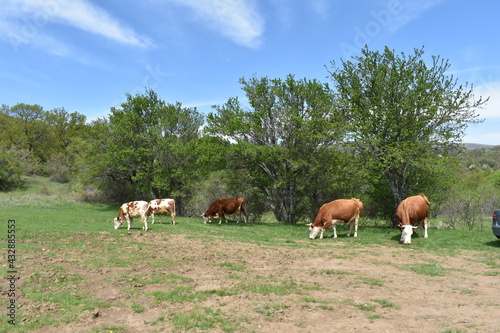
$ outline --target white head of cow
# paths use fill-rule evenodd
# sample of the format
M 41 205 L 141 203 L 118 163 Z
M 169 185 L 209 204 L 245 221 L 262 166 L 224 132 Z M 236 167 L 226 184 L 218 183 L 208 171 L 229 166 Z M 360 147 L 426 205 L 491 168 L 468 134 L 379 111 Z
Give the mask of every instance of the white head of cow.
M 315 227 L 311 224 L 313 223 L 310 223 L 305 225 L 309 227 L 310 234 L 309 237 L 310 240 L 315 239 L 315 238 L 318 234 L 318 232 L 322 229 L 319 227 Z
M 114 229 L 118 229 L 122 224 L 122 220 L 121 222 L 118 218 L 114 218 Z
M 218 213 L 212 216 L 205 216 L 205 214 L 202 215 L 203 220 L 205 224 L 207 223 L 211 223 L 211 218 L 219 218 L 219 214 Z
M 400 242 L 406 245 L 412 244 L 411 243 L 411 237 L 413 233 L 413 229 L 417 228 L 417 226 L 407 225 L 403 226 L 402 227 L 402 232 Z

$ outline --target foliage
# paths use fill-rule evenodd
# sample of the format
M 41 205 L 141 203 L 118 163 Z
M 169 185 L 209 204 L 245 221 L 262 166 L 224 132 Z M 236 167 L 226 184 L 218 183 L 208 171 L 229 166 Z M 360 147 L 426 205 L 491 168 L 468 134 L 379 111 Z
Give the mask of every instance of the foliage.
M 332 112 L 332 97 L 328 86 L 315 80 L 297 80 L 290 74 L 285 80 L 253 77 L 247 81 L 244 77 L 240 80 L 249 102 L 249 108 L 244 108 L 237 98 L 230 98 L 226 104 L 214 107 L 216 112 L 208 115 L 208 132 L 234 142 L 228 152 L 230 168 L 245 173 L 251 184 L 261 192 L 278 220 L 294 223 L 310 212 L 308 208 L 324 200 L 320 195 L 331 190 L 328 184 L 333 184 L 336 175 L 333 171 L 334 167 L 341 164 L 342 154 L 335 146 L 342 134 L 338 120 Z
M 89 175 L 104 187 L 124 188 L 124 195 L 114 198 L 119 201 L 164 197 L 182 196 L 186 181 L 196 172 L 194 164 L 197 157 L 192 154 L 192 141 L 199 137 L 199 129 L 203 122 L 203 117 L 193 108 L 184 108 L 180 103 L 168 104 L 161 100 L 153 90 L 147 90 L 145 94 L 126 95 L 127 101 L 118 108 L 112 108 L 109 119 L 100 119 L 92 123 L 93 142 L 87 151 L 87 158 L 89 166 Z
M 85 121 L 87 117 L 76 112 L 69 113 L 63 108 L 57 108 L 46 112 L 39 104 L 31 105 L 20 103 L 11 107 L 3 106 L 1 115 L 2 119 L 2 141 L 4 146 L 27 150 L 31 153 L 38 159 L 44 162 L 48 160 L 53 153 L 58 153 L 63 152 L 74 139 L 83 134 L 86 127 Z
M 9 190 L 17 187 L 22 184 L 21 173 L 22 168 L 20 164 L 14 159 L 12 155 L 7 152 L 3 150 L 0 150 L 0 190 Z
M 478 226 L 482 231 L 483 227 L 483 216 L 488 215 L 500 205 L 500 198 L 498 194 L 499 186 L 495 183 L 496 177 L 491 177 L 496 174 L 489 175 L 485 172 L 480 172 L 474 169 L 472 172 L 468 171 L 461 174 L 461 181 L 454 184 L 450 189 L 446 202 L 442 208 L 441 213 L 447 217 L 445 225 L 450 228 L 455 229 L 455 228 L 472 230 Z
M 457 80 L 445 73 L 451 65 L 439 57 L 432 57 L 432 65 L 428 66 L 423 57 L 424 49 L 416 49 L 412 55 L 398 54 L 386 47 L 384 52 L 370 51 L 366 46 L 362 51 L 362 56 L 356 56 L 352 60 L 342 61 L 340 68 L 336 68 L 333 62 L 330 74 L 338 94 L 338 107 L 342 112 L 347 124 L 347 141 L 354 155 L 359 158 L 358 165 L 363 164 L 372 174 L 374 179 L 385 178 L 393 197 L 393 208 L 406 197 L 421 191 L 427 192 L 429 186 L 445 188 L 448 171 L 447 165 L 450 150 L 458 146 L 468 124 L 478 122 L 475 110 L 487 101 L 481 99 L 475 100 L 471 86 L 459 85 Z
M 475 170 L 489 171 L 493 171 L 500 170 L 500 146 L 495 146 L 491 148 L 487 148 L 471 149 L 461 152 L 460 158 L 463 162 L 463 166 L 472 171 Z

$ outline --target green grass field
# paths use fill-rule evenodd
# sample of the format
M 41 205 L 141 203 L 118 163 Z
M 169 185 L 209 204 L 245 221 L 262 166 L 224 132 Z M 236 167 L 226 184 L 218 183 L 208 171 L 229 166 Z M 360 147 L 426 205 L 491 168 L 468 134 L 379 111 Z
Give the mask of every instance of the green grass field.
M 56 238 L 68 237 L 76 232 L 95 233 L 114 230 L 112 220 L 117 214 L 119 206 L 94 203 L 84 203 L 74 200 L 68 185 L 53 183 L 41 177 L 34 177 L 23 191 L 0 193 L 0 215 L 7 224 L 7 219 L 16 219 L 16 233 L 22 247 L 22 239 L 51 235 Z M 207 237 L 227 238 L 237 241 L 266 245 L 290 247 L 314 247 L 315 242 L 302 242 L 308 235 L 307 227 L 301 224 L 293 225 L 274 222 L 238 224 L 232 222 L 220 225 L 213 222 L 207 226 L 203 224 L 201 218 L 190 218 L 178 217 L 179 224 L 174 228 L 168 228 L 168 233 L 177 234 L 185 234 L 191 237 Z M 437 229 L 432 226 L 437 223 L 431 223 L 430 234 L 433 236 L 426 240 L 414 236 L 412 247 L 432 251 L 447 253 L 448 250 L 470 250 L 489 251 L 500 246 L 500 241 L 497 242 L 491 231 L 491 217 L 484 217 L 483 230 L 457 230 Z M 372 226 L 362 218 L 359 234 L 364 236 L 355 240 L 356 244 L 369 245 L 376 244 L 390 246 L 399 246 L 400 232 L 396 229 Z M 164 224 L 149 225 L 149 233 L 166 232 L 166 226 L 169 222 L 169 218 L 162 217 Z M 352 245 L 354 239 L 344 237 L 348 230 L 347 226 L 339 225 L 338 230 L 339 238 L 348 246 Z M 132 231 L 142 232 L 140 220 L 135 219 Z M 118 237 L 127 233 L 126 224 L 114 232 Z M 332 236 L 332 231 L 325 231 L 325 236 Z M 386 225 L 389 223 L 379 222 L 374 225 Z
M 336 249 L 344 249 L 346 258 L 360 248 L 364 251 L 371 246 L 394 248 L 413 254 L 416 250 L 443 257 L 458 255 L 464 251 L 479 251 L 480 255 L 475 260 L 490 266 L 492 275 L 499 274 L 500 242 L 493 235 L 486 216 L 483 230 L 443 230 L 430 227 L 429 239 L 414 237 L 411 247 L 399 245 L 400 232 L 394 229 L 363 225 L 359 230 L 357 239 L 344 237 L 349 229 L 344 226 L 337 227 L 338 239 L 308 240 L 308 230 L 306 226 L 270 222 L 264 223 L 253 223 L 203 224 L 202 219 L 178 217 L 176 226 L 169 225 L 170 218 L 163 218 L 163 224 L 150 224 L 147 233 L 141 230 L 140 221 L 135 221 L 134 228 L 129 231 L 124 226 L 114 231 L 112 221 L 118 210 L 118 206 L 78 202 L 67 185 L 55 184 L 38 177 L 30 180 L 22 191 L 0 193 L 0 216 L 5 226 L 11 220 L 15 220 L 16 250 L 15 266 L 22 279 L 21 295 L 26 303 L 57 304 L 60 310 L 53 316 L 44 315 L 41 311 L 31 309 L 31 314 L 40 315 L 36 320 L 30 320 L 15 326 L 8 324 L 6 315 L 0 319 L 0 331 L 15 331 L 22 332 L 37 328 L 73 322 L 83 312 L 109 307 L 110 303 L 92 298 L 88 291 L 68 288 L 84 283 L 81 274 L 68 272 L 64 266 L 56 263 L 37 263 L 37 256 L 44 252 L 49 258 L 57 253 L 67 253 L 69 258 L 79 252 L 79 258 L 74 258 L 83 269 L 98 269 L 128 267 L 142 261 L 141 249 L 152 249 L 147 237 L 134 238 L 134 235 L 155 235 L 166 240 L 177 235 L 206 242 L 208 248 L 213 242 L 222 241 L 235 242 L 291 251 L 303 249 L 325 249 L 325 244 L 335 242 Z M 205 300 L 213 294 L 220 296 L 231 296 L 243 291 L 250 293 L 269 294 L 291 294 L 298 288 L 297 281 L 288 280 L 276 285 L 266 284 L 256 281 L 246 284 L 241 282 L 239 289 L 229 288 L 225 289 L 200 291 L 188 286 L 190 279 L 180 274 L 152 275 L 146 279 L 136 276 L 132 278 L 130 284 L 150 285 L 172 283 L 178 286 L 168 291 L 159 290 L 148 294 L 158 302 L 197 302 Z M 247 322 L 245 318 L 234 319 L 223 315 L 219 310 L 197 306 L 193 312 L 178 312 L 169 319 L 180 331 L 218 327 L 230 332 L 241 330 L 239 322 Z M 429 262 L 401 268 L 429 276 L 442 276 L 449 273 L 439 263 Z M 236 280 L 241 279 L 241 272 L 246 270 L 245 264 L 233 262 L 230 257 L 214 265 L 215 269 L 229 271 L 229 279 Z M 323 309 L 330 309 L 332 304 L 304 294 L 300 299 L 308 308 L 312 304 Z M 0 271 L 3 276 L 7 276 L 7 228 L 4 227 L 1 248 L 3 260 Z M 266 316 L 272 316 L 282 305 L 266 304 L 255 310 Z M 318 270 L 309 274 L 321 276 L 350 275 L 342 270 Z M 384 286 L 385 281 L 378 278 L 361 278 L 360 283 L 376 287 Z M 386 299 L 373 299 L 372 307 L 399 307 Z M 146 309 L 138 302 L 131 301 L 126 305 L 136 313 L 142 313 Z M 107 235 L 104 249 L 106 256 L 91 253 L 103 243 L 103 234 Z M 52 273 L 30 271 L 29 265 L 34 262 Z M 150 268 L 166 267 L 174 264 L 167 260 L 160 263 L 149 263 Z M 97 331 L 117 332 L 126 331 L 118 325 Z M 345 303 L 364 311 L 373 311 L 346 299 Z M 27 316 L 27 311 L 20 307 L 18 315 L 19 319 Z M 118 281 L 123 277 L 116 275 L 107 278 Z M 149 321 L 158 324 L 166 318 L 158 316 L 157 321 Z M 332 235 L 332 230 L 325 232 L 326 237 Z M 122 253 L 125 243 L 127 254 Z

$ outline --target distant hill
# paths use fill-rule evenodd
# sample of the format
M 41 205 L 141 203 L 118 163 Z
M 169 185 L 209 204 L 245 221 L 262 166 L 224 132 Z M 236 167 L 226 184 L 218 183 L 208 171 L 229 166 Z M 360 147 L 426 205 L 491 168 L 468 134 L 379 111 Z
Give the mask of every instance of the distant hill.
M 463 146 L 468 150 L 478 149 L 483 148 L 490 148 L 497 147 L 494 145 L 481 144 L 471 143 L 463 143 Z

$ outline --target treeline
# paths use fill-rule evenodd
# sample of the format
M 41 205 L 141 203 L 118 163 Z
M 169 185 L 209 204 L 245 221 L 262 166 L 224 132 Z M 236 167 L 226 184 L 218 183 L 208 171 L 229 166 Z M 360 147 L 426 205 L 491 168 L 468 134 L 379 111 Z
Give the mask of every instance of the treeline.
M 239 80 L 248 100 L 244 103 L 237 98 L 229 98 L 225 104 L 214 106 L 212 114 L 204 115 L 179 103 L 166 103 L 151 89 L 134 96 L 126 94 L 126 101 L 119 108 L 111 107 L 109 116 L 88 123 L 84 115 L 61 108 L 46 111 L 39 105 L 18 104 L 13 106 L 3 105 L 0 114 L 0 188 L 6 190 L 22 185 L 23 175 L 36 174 L 47 176 L 55 181 L 71 183 L 86 200 L 119 203 L 130 200 L 172 197 L 177 200 L 178 215 L 200 214 L 216 197 L 245 196 L 252 220 L 258 220 L 263 213 L 271 211 L 279 221 L 294 223 L 312 218 L 322 204 L 338 198 L 359 197 L 365 204 L 365 215 L 391 219 L 396 204 L 408 195 L 424 192 L 431 200 L 434 213 L 447 213 L 450 228 L 462 223 L 473 228 L 477 217 L 499 203 L 496 193 L 500 185 L 497 148 L 476 156 L 478 151 L 462 151 L 460 139 L 467 125 L 478 121 L 474 110 L 486 101 L 473 97 L 472 89 L 459 84 L 444 73 L 450 65 L 435 56 L 431 67 L 422 60 L 423 50 L 415 50 L 413 55 L 397 54 L 387 48 L 381 53 L 364 48 L 363 55 L 341 63 L 337 68 L 333 62 L 328 72 L 333 86 L 315 80 L 297 79 L 292 75 L 279 79 L 251 77 Z M 464 203 L 469 207 L 466 216 L 462 215 Z

